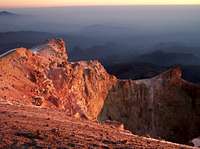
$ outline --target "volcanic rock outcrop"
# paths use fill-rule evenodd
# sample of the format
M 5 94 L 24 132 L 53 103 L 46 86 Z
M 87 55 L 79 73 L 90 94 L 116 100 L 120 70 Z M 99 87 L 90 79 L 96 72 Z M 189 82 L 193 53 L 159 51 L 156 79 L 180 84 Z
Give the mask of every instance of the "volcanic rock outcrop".
M 50 110 L 64 111 L 66 115 L 78 118 L 85 118 L 89 120 L 96 120 L 97 118 L 101 121 L 111 120 L 123 123 L 124 127 L 136 134 L 145 135 L 149 135 L 153 137 L 160 137 L 175 142 L 184 143 L 200 135 L 200 86 L 185 81 L 181 77 L 181 70 L 177 68 L 172 69 L 153 78 L 142 80 L 119 80 L 115 77 L 107 73 L 103 66 L 97 61 L 91 61 L 69 62 L 64 41 L 54 39 L 41 46 L 32 49 L 20 48 L 12 50 L 5 54 L 0 56 L 0 102 L 5 104 L 43 108 Z M 119 125 L 120 130 L 123 125 Z
M 79 62 L 71 63 L 67 61 L 67 56 L 64 40 L 50 40 L 48 43 L 33 49 L 32 51 L 24 48 L 19 48 L 11 51 L 1 56 L 0 63 L 0 101 L 12 104 L 35 106 L 64 110 L 67 114 L 72 115 L 78 114 L 80 117 L 84 117 L 91 120 L 95 119 L 101 110 L 109 90 L 116 81 L 115 77 L 108 74 L 101 64 L 97 61 Z

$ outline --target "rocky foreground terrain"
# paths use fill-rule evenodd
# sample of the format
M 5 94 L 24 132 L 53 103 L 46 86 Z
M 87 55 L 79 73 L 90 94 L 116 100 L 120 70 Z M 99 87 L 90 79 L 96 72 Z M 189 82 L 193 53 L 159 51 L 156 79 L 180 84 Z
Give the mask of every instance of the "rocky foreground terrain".
M 154 148 L 163 149 L 183 149 L 187 148 L 188 149 L 193 148 L 188 146 L 171 143 L 165 141 L 150 139 L 152 138 L 146 138 L 134 135 L 129 132 L 122 129 L 122 128 L 115 125 L 107 124 L 102 124 L 85 120 L 81 120 L 74 117 L 69 117 L 63 112 L 57 110 L 53 110 L 38 108 L 22 106 L 17 106 L 4 104 L 0 104 L 0 142 L 0 148 L 4 149 L 9 148 L 14 148 L 12 149 L 21 148 L 60 148 L 64 149 L 73 148 L 92 148 L 90 149 L 97 148 L 122 148 L 126 149 L 139 148 L 156 149 Z
M 110 75 L 98 61 L 91 61 L 69 62 L 66 48 L 63 40 L 57 40 L 53 39 L 47 43 L 30 50 L 25 48 L 18 48 L 1 55 L 0 60 L 0 121 L 1 125 L 0 130 L 0 139 L 2 148 L 20 148 L 32 146 L 38 148 L 50 147 L 82 148 L 86 147 L 91 148 L 110 148 L 114 147 L 125 148 L 191 148 L 188 146 L 183 146 L 179 145 L 132 135 L 128 130 L 135 134 L 161 139 L 184 144 L 188 144 L 191 139 L 199 137 L 200 131 L 200 107 L 200 88 L 199 86 L 186 81 L 181 78 L 181 72 L 180 68 L 173 68 L 153 78 L 142 80 L 119 80 L 114 76 Z

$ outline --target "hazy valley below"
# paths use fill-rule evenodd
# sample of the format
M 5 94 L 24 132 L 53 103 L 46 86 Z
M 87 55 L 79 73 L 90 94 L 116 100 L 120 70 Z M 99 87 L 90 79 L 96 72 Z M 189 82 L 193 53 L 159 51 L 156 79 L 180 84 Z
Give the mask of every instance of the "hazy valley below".
M 0 14 L 0 46 L 1 52 L 8 49 L 23 46 L 31 47 L 48 39 L 54 37 L 62 37 L 67 43 L 73 60 L 88 59 L 99 59 L 103 61 L 112 60 L 112 63 L 124 62 L 128 60 L 132 61 L 134 56 L 151 53 L 158 50 L 177 54 L 180 53 L 184 58 L 183 54 L 187 53 L 192 55 L 186 57 L 188 64 L 193 65 L 197 61 L 193 61 L 189 58 L 193 57 L 197 60 L 200 55 L 200 45 L 199 41 L 200 37 L 200 6 L 195 6 L 117 6 L 71 7 L 44 8 L 10 9 L 7 10 L 8 14 L 4 13 Z M 156 64 L 160 65 L 160 61 Z

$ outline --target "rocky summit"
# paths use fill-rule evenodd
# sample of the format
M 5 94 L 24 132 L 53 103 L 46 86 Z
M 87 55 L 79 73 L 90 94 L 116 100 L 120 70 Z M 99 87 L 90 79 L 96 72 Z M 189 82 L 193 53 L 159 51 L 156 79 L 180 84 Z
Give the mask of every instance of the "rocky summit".
M 67 61 L 67 56 L 64 42 L 61 40 L 51 40 L 46 44 L 33 49 L 33 51 L 23 48 L 17 49 L 2 57 L 0 63 L 0 74 L 1 78 L 0 93 L 1 102 L 4 102 L 13 104 L 42 107 L 54 109 L 59 109 L 65 111 L 67 114 L 72 115 L 78 114 L 82 117 L 89 119 L 95 119 L 101 110 L 105 99 L 111 86 L 115 83 L 116 79 L 114 76 L 109 75 L 100 63 L 96 61 L 80 62 L 71 63 Z
M 199 137 L 200 133 L 200 86 L 191 83 L 186 81 L 181 78 L 181 69 L 177 67 L 169 70 L 153 78 L 142 80 L 119 80 L 115 76 L 108 74 L 102 65 L 97 61 L 86 61 L 72 62 L 68 61 L 68 56 L 66 46 L 63 40 L 59 39 L 53 39 L 44 44 L 31 49 L 21 48 L 14 49 L 0 56 L 0 112 L 1 117 L 0 140 L 8 147 L 47 147 L 53 145 L 56 147 L 61 147 L 82 148 L 84 144 L 88 147 L 93 148 L 105 147 L 106 148 L 118 147 L 127 148 L 140 148 L 144 147 L 155 148 L 191 148 L 188 146 L 183 146 L 163 141 L 158 141 L 133 135 L 134 134 L 166 140 L 179 143 L 188 144 L 191 139 Z M 81 137 L 84 133 L 86 137 Z

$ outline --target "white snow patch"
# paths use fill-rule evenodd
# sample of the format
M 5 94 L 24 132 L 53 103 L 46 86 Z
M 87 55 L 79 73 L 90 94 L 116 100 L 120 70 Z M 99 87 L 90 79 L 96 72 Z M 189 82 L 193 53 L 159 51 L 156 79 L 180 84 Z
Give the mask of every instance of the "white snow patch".
M 0 58 L 2 58 L 10 54 L 15 51 L 16 51 L 16 49 L 12 49 L 0 55 Z
M 198 138 L 196 138 L 191 141 L 194 145 L 194 147 L 200 147 L 200 137 Z

